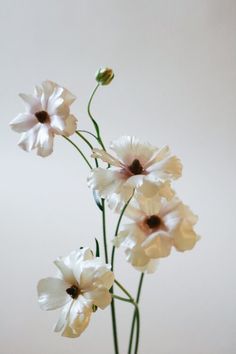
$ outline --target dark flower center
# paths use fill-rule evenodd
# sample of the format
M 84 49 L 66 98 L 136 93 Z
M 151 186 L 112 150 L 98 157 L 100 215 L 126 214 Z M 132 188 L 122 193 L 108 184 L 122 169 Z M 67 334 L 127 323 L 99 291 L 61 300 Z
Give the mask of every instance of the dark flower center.
M 143 168 L 139 160 L 137 159 L 135 159 L 129 167 L 128 167 L 130 172 L 135 175 L 142 174 L 143 170 Z
M 159 227 L 161 224 L 161 219 L 158 217 L 160 216 L 154 215 L 150 216 L 146 221 L 146 223 L 149 227 L 149 228 L 153 229 Z
M 43 124 L 45 123 L 49 123 L 50 122 L 50 118 L 47 112 L 45 111 L 38 111 L 40 112 L 36 112 L 35 115 L 39 122 Z
M 80 292 L 79 288 L 77 287 L 79 286 L 74 285 L 73 284 L 70 288 L 66 289 L 67 294 L 69 295 L 74 299 L 75 299 L 79 296 Z

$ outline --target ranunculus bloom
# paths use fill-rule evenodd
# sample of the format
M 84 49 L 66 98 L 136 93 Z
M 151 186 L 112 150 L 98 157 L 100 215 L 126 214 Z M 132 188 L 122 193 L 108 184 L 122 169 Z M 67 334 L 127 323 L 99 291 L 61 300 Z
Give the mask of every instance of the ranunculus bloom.
M 162 180 L 166 180 L 175 179 L 181 176 L 182 168 L 180 160 L 175 156 L 171 156 L 169 148 L 166 146 L 160 149 L 154 147 L 147 143 L 141 143 L 137 138 L 128 136 L 122 136 L 122 137 L 113 142 L 110 147 L 116 153 L 117 157 L 114 157 L 103 150 L 94 149 L 93 158 L 99 158 L 113 167 L 109 169 L 97 168 L 92 171 L 88 179 L 88 184 L 93 190 L 97 191 L 100 197 L 107 199 L 111 208 L 117 207 L 120 202 L 125 202 L 129 199 L 133 192 L 133 189 L 142 184 L 144 176 L 149 180 L 155 182 Z
M 74 102 L 75 98 L 68 90 L 51 81 L 44 81 L 41 88 L 36 86 L 33 95 L 20 94 L 20 97 L 24 100 L 26 111 L 18 115 L 10 124 L 13 130 L 22 134 L 18 144 L 24 151 L 30 151 L 36 148 L 39 156 L 45 157 L 51 154 L 53 150 L 53 140 L 55 135 L 61 135 L 70 136 L 75 132 L 77 119 L 72 115 L 70 113 L 70 105 Z
M 111 303 L 111 295 L 109 291 L 113 284 L 114 280 L 114 275 L 110 270 L 110 266 L 103 263 L 100 258 L 95 258 L 92 252 L 89 248 L 85 248 L 71 253 L 66 257 L 59 258 L 54 262 L 60 272 L 57 277 L 46 278 L 39 281 L 38 286 L 38 298 L 39 304 L 42 310 L 53 310 L 62 307 L 59 319 L 54 329 L 57 333 L 61 331 L 63 336 L 72 338 L 77 337 L 85 330 L 89 323 L 92 312 L 97 307 L 104 309 Z
M 134 221 L 130 224 L 124 225 L 122 230 L 114 240 L 114 243 L 118 248 L 121 244 L 125 249 L 127 259 L 133 266 L 142 271 L 149 269 L 151 260 L 167 257 L 170 254 L 172 247 L 181 252 L 192 249 L 199 238 L 193 228 L 198 218 L 192 213 L 190 209 L 179 200 L 175 195 L 168 182 L 160 182 L 157 184 L 144 180 L 143 185 L 137 189 L 135 196 L 126 210 L 125 215 Z

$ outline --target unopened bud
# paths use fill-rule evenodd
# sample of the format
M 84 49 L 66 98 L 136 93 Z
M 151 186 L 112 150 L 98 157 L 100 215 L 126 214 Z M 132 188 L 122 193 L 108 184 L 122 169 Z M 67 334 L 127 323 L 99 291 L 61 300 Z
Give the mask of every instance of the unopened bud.
M 109 68 L 101 68 L 97 71 L 96 76 L 96 81 L 101 85 L 108 85 L 113 80 L 114 76 L 113 70 Z

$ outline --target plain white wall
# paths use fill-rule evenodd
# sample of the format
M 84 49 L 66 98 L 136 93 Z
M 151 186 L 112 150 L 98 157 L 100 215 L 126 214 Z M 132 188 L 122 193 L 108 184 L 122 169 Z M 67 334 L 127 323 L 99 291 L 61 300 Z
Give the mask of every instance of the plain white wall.
M 0 144 L 1 166 L 0 230 L 1 240 L 0 273 L 1 279 L 0 304 L 1 322 L 0 354 L 68 354 L 87 353 L 112 354 L 112 342 L 109 310 L 99 311 L 93 317 L 88 330 L 77 340 L 67 340 L 50 331 L 59 313 L 40 311 L 37 304 L 36 283 L 40 278 L 54 274 L 53 259 L 83 245 L 93 246 L 93 236 L 101 237 L 100 217 L 86 184 L 87 168 L 75 152 L 62 138 L 55 141 L 55 152 L 51 157 L 44 159 L 37 157 L 34 152 L 27 154 L 17 147 L 18 135 L 8 128 L 9 121 L 22 111 L 23 105 L 18 96 L 19 92 L 31 93 L 34 85 L 48 78 L 69 88 L 78 98 L 72 110 L 78 116 L 80 129 L 91 128 L 86 113 L 86 104 L 94 83 L 94 72 L 102 65 L 112 66 L 117 76 L 111 86 L 100 89 L 94 101 L 93 110 L 100 123 L 106 144 L 123 134 L 135 135 L 157 146 L 169 144 L 175 154 L 181 157 L 184 165 L 183 178 L 174 184 L 179 195 L 200 217 L 197 229 L 203 238 L 192 252 L 181 254 L 176 252 L 161 262 L 158 271 L 145 279 L 141 304 L 142 317 L 141 354 L 230 354 L 236 353 L 236 299 L 235 266 L 236 239 L 235 224 L 235 186 L 236 40 L 236 0 L 158 0 L 154 1 L 128 0 L 66 0 L 10 0 L 1 2 L 0 23 L 1 62 L 0 69 Z M 119 251 L 117 276 L 134 294 L 139 276 L 124 260 L 123 253 Z M 118 308 L 121 354 L 126 353 L 131 307 L 122 303 Z M 115 217 L 109 213 L 109 237 L 113 236 Z

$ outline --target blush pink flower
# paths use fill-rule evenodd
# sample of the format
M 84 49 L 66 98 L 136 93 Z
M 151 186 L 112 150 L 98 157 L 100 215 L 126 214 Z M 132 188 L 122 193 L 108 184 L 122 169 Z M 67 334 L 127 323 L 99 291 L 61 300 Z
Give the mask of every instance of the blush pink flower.
M 125 250 L 127 261 L 141 271 L 148 270 L 150 266 L 150 262 L 157 259 L 169 256 L 170 252 L 173 247 L 180 252 L 191 250 L 195 245 L 199 238 L 194 230 L 194 226 L 197 222 L 197 218 L 186 205 L 183 204 L 175 195 L 168 182 L 160 182 L 157 184 L 144 180 L 143 185 L 138 188 L 132 201 L 125 211 L 125 215 L 133 221 L 130 224 L 124 225 L 122 230 L 113 241 L 116 247 L 123 246 Z
M 176 179 L 181 176 L 182 170 L 182 166 L 180 161 L 176 156 L 172 156 L 170 153 L 169 147 L 166 146 L 160 149 L 152 146 L 147 143 L 141 143 L 137 138 L 128 136 L 122 136 L 122 137 L 113 142 L 110 147 L 115 152 L 116 156 L 111 155 L 103 150 L 94 149 L 93 157 L 101 160 L 111 165 L 111 168 L 107 169 L 103 168 L 97 168 L 92 171 L 88 179 L 88 185 L 97 192 L 100 197 L 108 200 L 109 204 L 112 208 L 117 206 L 121 202 L 125 202 L 131 197 L 133 190 L 142 184 L 144 177 L 149 180 L 155 183 L 161 180 L 169 180 Z
M 15 132 L 22 133 L 18 144 L 24 151 L 29 151 L 36 149 L 39 156 L 45 157 L 51 154 L 53 150 L 53 142 L 55 135 L 61 135 L 70 136 L 75 132 L 76 128 L 77 120 L 74 116 L 70 114 L 70 105 L 74 102 L 75 98 L 68 90 L 51 81 L 44 81 L 41 87 L 36 86 L 33 95 L 20 94 L 20 97 L 25 101 L 25 112 L 19 114 L 16 118 L 11 121 L 10 125 Z

